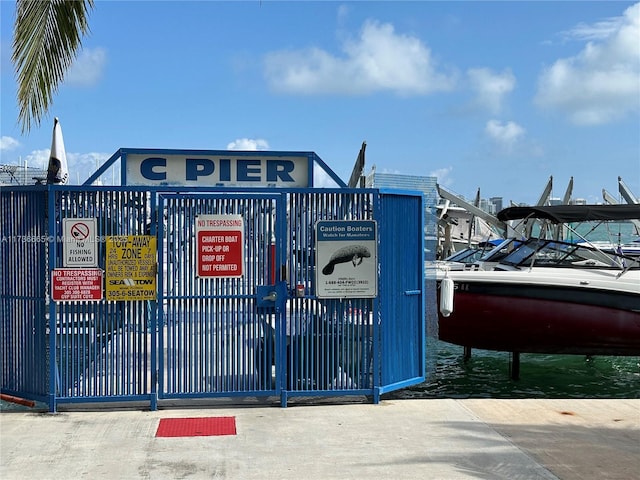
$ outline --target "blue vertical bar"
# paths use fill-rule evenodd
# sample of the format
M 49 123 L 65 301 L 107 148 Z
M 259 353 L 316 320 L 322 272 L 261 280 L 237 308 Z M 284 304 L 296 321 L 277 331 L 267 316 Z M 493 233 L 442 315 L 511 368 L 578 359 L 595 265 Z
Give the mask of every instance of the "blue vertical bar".
M 58 367 L 56 345 L 57 328 L 56 327 L 56 305 L 50 296 L 50 292 L 46 292 L 49 296 L 49 343 L 50 359 L 48 405 L 50 412 L 56 412 L 56 382 Z M 56 249 L 57 235 L 55 217 L 55 189 L 49 185 L 47 195 L 47 208 L 49 221 L 48 230 L 52 238 L 49 244 L 47 275 L 50 277 L 56 265 Z
M 380 369 L 380 324 L 379 319 L 380 305 L 379 298 L 381 293 L 385 292 L 383 286 L 379 284 L 379 295 L 374 299 L 373 304 L 372 341 L 373 342 L 371 352 L 373 356 L 372 360 L 372 373 L 373 403 L 377 405 L 380 401 L 381 391 L 381 377 L 379 373 Z M 373 207 L 373 219 L 380 218 L 380 195 L 376 195 Z M 378 225 L 377 239 L 379 246 L 381 236 L 380 231 L 387 227 L 383 223 Z M 384 253 L 382 248 L 379 248 L 379 263 L 382 264 L 384 260 L 383 257 Z M 377 281 L 380 281 L 380 275 L 378 274 Z
M 420 303 L 420 319 L 426 319 L 426 299 L 424 271 L 426 243 L 425 237 L 426 227 L 426 217 L 425 213 L 426 209 L 426 200 L 424 195 L 419 196 L 420 208 L 420 230 L 423 234 L 420 238 L 419 246 L 421 255 L 419 282 L 418 286 L 419 286 L 421 292 Z M 420 352 L 420 359 L 427 359 L 427 335 L 425 322 L 420 322 L 420 329 L 421 333 L 419 353 Z M 420 363 L 421 368 L 419 374 L 426 379 L 426 360 Z
M 164 318 L 165 312 L 164 299 L 165 285 L 164 265 L 166 261 L 164 252 L 165 244 L 166 243 L 168 248 L 169 243 L 165 241 L 164 213 L 165 200 L 162 195 L 158 195 L 154 192 L 152 199 L 151 222 L 153 235 L 154 225 L 156 225 L 157 237 L 158 260 L 157 277 L 158 284 L 157 303 L 156 314 L 151 316 L 151 374 L 150 409 L 155 412 L 158 408 L 158 389 L 163 386 L 158 374 L 158 364 L 159 356 L 158 347 L 162 353 L 163 341 L 163 322 L 159 321 L 159 317 Z

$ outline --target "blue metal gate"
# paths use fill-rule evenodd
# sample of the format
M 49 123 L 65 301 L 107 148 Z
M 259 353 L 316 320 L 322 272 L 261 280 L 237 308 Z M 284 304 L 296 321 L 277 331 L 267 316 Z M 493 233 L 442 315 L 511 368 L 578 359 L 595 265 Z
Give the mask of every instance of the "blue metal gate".
M 228 396 L 275 393 L 271 367 L 280 345 L 267 343 L 267 332 L 285 299 L 286 292 L 276 281 L 275 265 L 282 265 L 282 248 L 285 224 L 279 225 L 279 219 L 287 218 L 282 194 L 259 195 L 244 193 L 209 193 L 196 194 L 161 194 L 159 200 L 159 209 L 165 220 L 159 224 L 159 264 L 163 266 L 159 284 L 159 312 L 164 324 L 159 337 L 159 368 L 158 391 L 160 399 L 169 398 Z M 198 252 L 196 248 L 196 230 L 199 220 L 215 216 L 239 216 L 244 219 L 243 271 L 241 276 L 197 276 Z M 271 290 L 281 297 L 270 301 L 258 299 L 258 295 L 267 296 Z M 225 256 L 229 253 L 211 247 L 211 255 Z M 276 339 L 270 332 L 269 339 Z
M 47 402 L 53 411 L 58 403 L 120 401 L 146 401 L 155 409 L 161 400 L 250 396 L 279 396 L 284 407 L 291 396 L 371 395 L 376 403 L 382 393 L 423 381 L 425 364 L 422 194 L 406 192 L 383 192 L 373 189 L 197 189 L 193 194 L 166 187 L 161 190 L 136 187 L 53 187 L 3 190 L 1 200 L 3 242 L 1 251 L 2 307 L 2 391 Z M 158 238 L 158 301 L 50 301 L 51 272 L 62 265 L 65 218 L 95 218 L 99 261 L 98 268 L 105 270 L 105 242 L 109 237 L 149 234 Z M 318 298 L 315 289 L 315 225 L 318 220 L 376 220 L 378 227 L 378 294 L 376 298 Z M 209 277 L 197 274 L 198 255 L 196 237 L 198 220 L 223 215 L 243 218 L 243 275 Z M 39 239 L 33 242 L 16 242 L 22 235 Z
M 154 354 L 152 348 L 154 333 L 150 328 L 153 310 L 151 302 L 135 301 L 110 301 L 103 298 L 99 301 L 49 301 L 49 344 L 55 360 L 51 367 L 53 397 L 50 401 L 54 409 L 57 402 L 66 403 L 113 401 L 152 401 L 154 397 L 153 371 L 151 365 Z M 52 234 L 48 254 L 49 272 L 63 266 L 64 241 L 63 223 L 65 219 L 95 219 L 98 268 L 104 271 L 106 267 L 106 240 L 117 236 L 142 235 L 148 232 L 153 221 L 154 197 L 150 192 L 139 188 L 79 187 L 66 187 L 65 189 L 53 188 L 49 191 L 49 230 Z

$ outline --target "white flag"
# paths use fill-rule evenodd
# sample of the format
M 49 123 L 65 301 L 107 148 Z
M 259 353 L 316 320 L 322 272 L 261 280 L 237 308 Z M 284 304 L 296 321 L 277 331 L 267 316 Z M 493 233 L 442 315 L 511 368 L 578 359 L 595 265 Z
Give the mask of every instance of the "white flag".
M 48 167 L 47 176 L 47 184 L 64 184 L 68 183 L 69 175 L 67 164 L 65 148 L 62 134 L 62 130 L 57 117 L 56 119 L 55 117 L 51 150 Z

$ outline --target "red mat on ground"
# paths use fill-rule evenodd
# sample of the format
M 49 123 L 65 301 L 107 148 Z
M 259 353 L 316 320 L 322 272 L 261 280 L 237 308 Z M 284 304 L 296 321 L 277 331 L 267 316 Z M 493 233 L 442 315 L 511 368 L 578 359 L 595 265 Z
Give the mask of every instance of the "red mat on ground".
M 200 418 L 167 418 L 161 419 L 156 433 L 156 437 L 180 437 L 203 436 L 236 435 L 235 417 L 202 417 Z

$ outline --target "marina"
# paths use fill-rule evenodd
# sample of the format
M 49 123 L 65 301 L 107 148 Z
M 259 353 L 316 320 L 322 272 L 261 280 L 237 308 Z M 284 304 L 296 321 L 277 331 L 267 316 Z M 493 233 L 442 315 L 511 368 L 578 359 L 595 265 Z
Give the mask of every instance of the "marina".
M 92 0 L 19 0 L 0 4 L 5 61 L 0 168 L 0 480 L 133 479 L 322 480 L 640 480 L 640 195 L 640 138 L 637 127 L 640 116 L 640 2 L 154 2 L 96 2 Z M 67 156 L 60 120 L 69 127 Z M 356 142 L 362 143 L 349 177 Z

